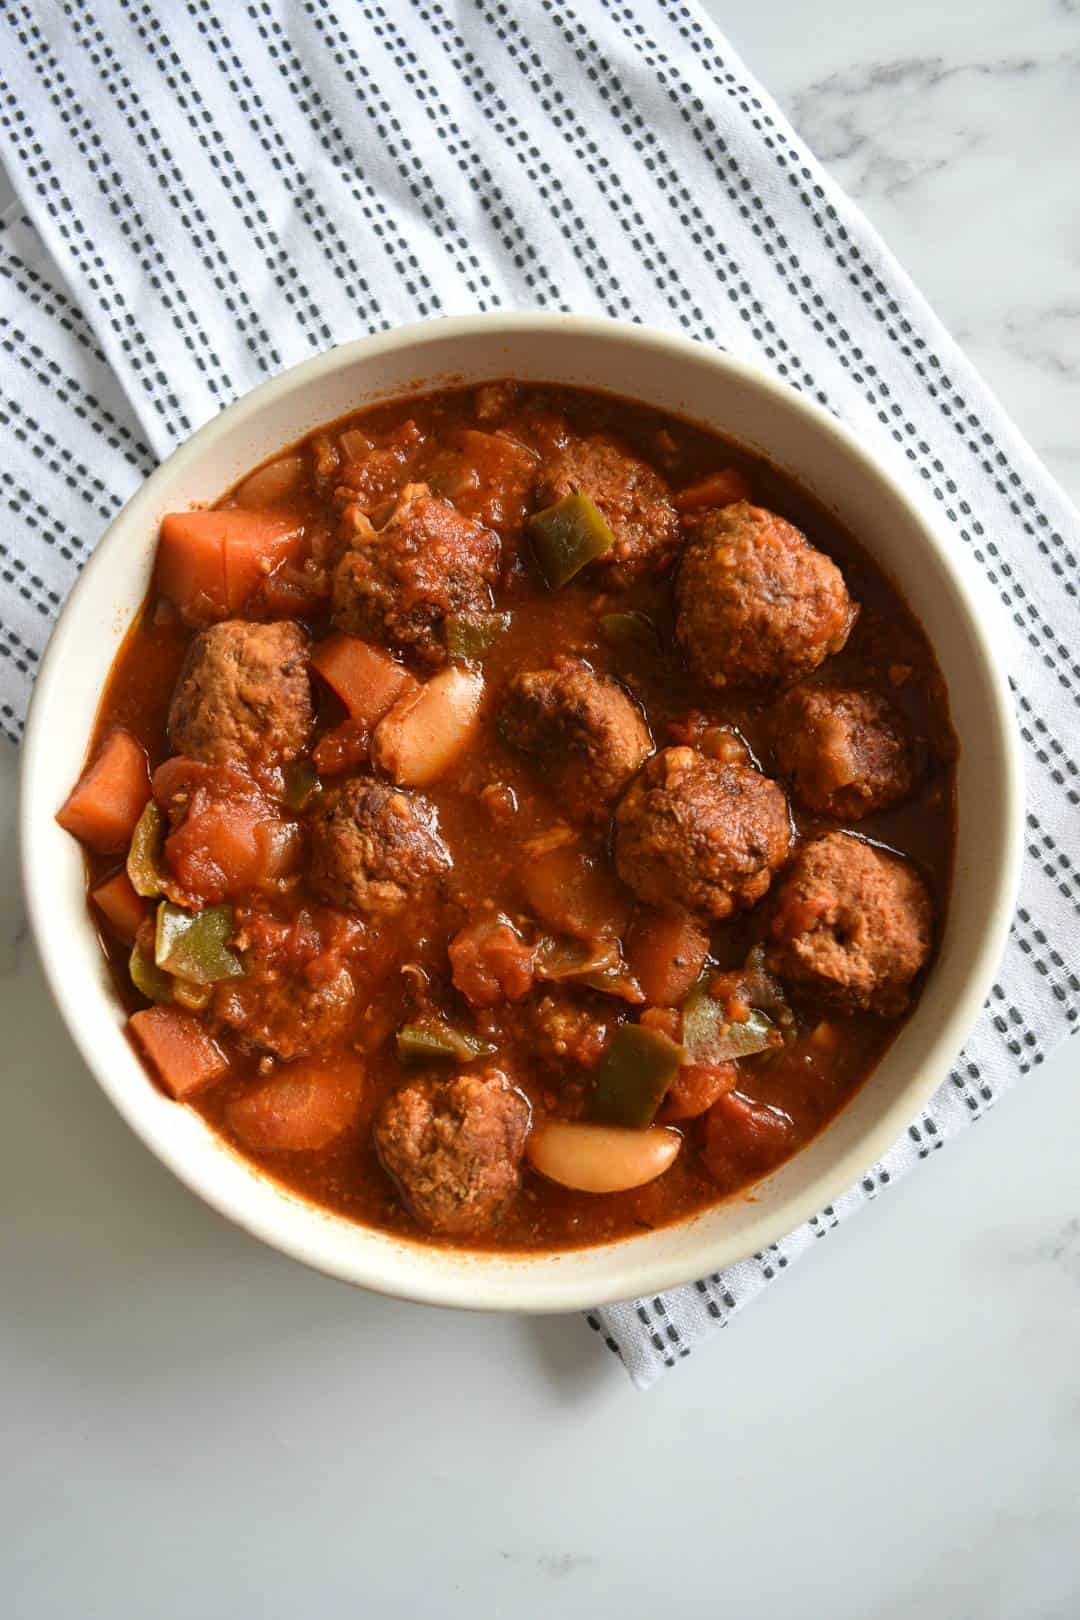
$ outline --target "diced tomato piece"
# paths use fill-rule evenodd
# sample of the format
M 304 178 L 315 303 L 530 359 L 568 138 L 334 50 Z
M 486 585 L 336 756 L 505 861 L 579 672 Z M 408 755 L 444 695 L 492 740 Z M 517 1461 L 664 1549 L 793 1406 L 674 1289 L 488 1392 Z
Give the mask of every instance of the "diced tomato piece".
M 157 768 L 153 781 L 155 798 L 174 824 L 163 845 L 166 862 L 178 884 L 193 897 L 214 904 L 287 874 L 299 856 L 302 836 L 299 826 L 264 796 L 250 776 L 236 765 L 210 765 L 178 755 Z
M 387 655 L 357 637 L 335 632 L 314 646 L 311 656 L 311 664 L 344 703 L 352 719 L 372 728 L 406 691 L 416 690 L 419 684 L 411 674 Z
M 90 848 L 100 853 L 118 853 L 125 849 L 137 822 L 150 796 L 150 778 L 146 752 L 131 734 L 117 727 L 109 733 L 56 817 L 58 824 Z
M 297 832 L 277 817 L 269 803 L 217 801 L 190 812 L 178 828 L 165 839 L 164 852 L 169 868 L 186 891 L 212 904 L 257 886 L 287 870 Z M 277 836 L 284 831 L 286 840 Z
M 535 949 L 527 944 L 508 919 L 502 916 L 493 915 L 476 919 L 460 931 L 451 942 L 448 949 L 454 985 L 474 1007 L 489 1007 L 504 1001 L 518 1001 L 528 994 L 533 985 Z
M 698 1117 L 735 1086 L 738 1071 L 735 1063 L 728 1061 L 710 1065 L 683 1065 L 669 1088 L 657 1116 L 658 1121 L 666 1123 Z
M 175 1100 L 184 1101 L 228 1071 L 228 1060 L 195 1015 L 180 1008 L 168 1006 L 156 1006 L 133 1013 L 128 1021 L 128 1028 L 141 1052 L 151 1063 L 164 1089 Z
M 692 918 L 684 914 L 670 916 L 651 911 L 638 911 L 631 924 L 626 941 L 627 959 L 648 1000 L 661 1005 L 675 1005 L 683 1000 L 700 975 L 708 954 L 710 942 L 708 933 Z
M 312 753 L 312 762 L 320 776 L 329 776 L 349 771 L 367 762 L 370 756 L 370 730 L 364 722 L 348 718 L 342 724 L 323 735 L 319 740 Z
M 681 513 L 712 507 L 721 507 L 750 498 L 750 485 L 745 475 L 735 468 L 727 468 L 710 475 L 677 493 L 673 498 L 674 507 Z
M 124 943 L 133 943 L 140 926 L 149 911 L 148 902 L 135 891 L 125 870 L 121 869 L 112 877 L 92 890 L 92 898 L 103 914 L 113 933 Z
M 733 1188 L 762 1174 L 786 1157 L 793 1145 L 795 1128 L 792 1119 L 782 1110 L 751 1101 L 737 1092 L 729 1091 L 712 1104 L 706 1117 L 706 1139 L 702 1154 L 706 1167 L 717 1182 Z
M 302 1059 L 285 1066 L 269 1080 L 229 1104 L 226 1110 L 227 1125 L 246 1147 L 255 1151 L 314 1151 L 325 1147 L 353 1124 L 359 1115 L 364 1089 L 364 1066 L 354 1057 L 345 1056 L 325 1059 Z
M 203 626 L 237 612 L 274 570 L 296 556 L 304 541 L 303 525 L 293 516 L 231 509 L 195 511 L 167 514 L 162 521 L 155 570 L 155 589 L 173 603 L 187 622 Z

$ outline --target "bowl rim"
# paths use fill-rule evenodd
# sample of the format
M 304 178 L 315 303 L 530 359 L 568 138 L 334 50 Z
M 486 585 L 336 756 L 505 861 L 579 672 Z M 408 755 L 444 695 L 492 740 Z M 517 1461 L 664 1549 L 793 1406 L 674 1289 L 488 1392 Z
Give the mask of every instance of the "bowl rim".
M 932 1095 L 983 1005 L 1004 948 L 1016 901 L 1022 859 L 1023 773 L 1015 719 L 1005 675 L 993 653 L 990 629 L 978 611 L 985 588 L 969 563 L 947 543 L 930 515 L 853 429 L 769 370 L 687 337 L 633 322 L 567 313 L 504 310 L 412 322 L 342 344 L 285 369 L 237 399 L 178 445 L 136 489 L 105 530 L 61 610 L 41 662 L 28 711 L 19 772 L 18 843 L 21 881 L 33 939 L 49 990 L 74 1043 L 94 1078 L 135 1133 L 182 1182 L 211 1207 L 270 1246 L 338 1280 L 417 1303 L 522 1313 L 569 1311 L 635 1297 L 650 1297 L 717 1269 L 696 1261 L 691 1275 L 676 1255 L 633 1262 L 633 1239 L 571 1251 L 465 1251 L 469 1260 L 519 1261 L 522 1299 L 484 1282 L 483 1264 L 423 1279 L 372 1275 L 362 1245 L 346 1259 L 328 1255 L 327 1248 L 295 1231 L 280 1232 L 190 1165 L 183 1150 L 149 1125 L 97 1055 L 65 977 L 32 872 L 39 817 L 34 801 L 37 764 L 49 742 L 41 722 L 54 686 L 61 680 L 66 649 L 81 634 L 80 603 L 100 576 L 119 559 L 126 532 L 142 515 L 154 512 L 158 485 L 182 473 L 219 437 L 242 428 L 272 403 L 306 390 L 330 374 L 433 337 L 459 343 L 500 330 L 516 338 L 556 331 L 629 344 L 659 359 L 711 364 L 798 416 L 889 491 L 928 545 L 953 588 L 983 667 L 1000 757 L 1000 860 L 987 880 L 989 920 L 929 1053 L 893 1102 L 867 1127 L 858 1145 L 862 1162 L 853 1173 L 845 1157 L 825 1168 L 800 1193 L 788 1194 L 768 1242 L 792 1231 L 848 1189 L 860 1172 L 893 1146 Z M 612 1258 L 610 1287 L 582 1284 L 539 1262 L 607 1252 Z M 462 1251 L 400 1241 L 401 1251 L 462 1258 Z M 362 1233 L 384 1238 L 387 1234 L 355 1224 Z M 434 386 L 453 386 L 450 376 Z

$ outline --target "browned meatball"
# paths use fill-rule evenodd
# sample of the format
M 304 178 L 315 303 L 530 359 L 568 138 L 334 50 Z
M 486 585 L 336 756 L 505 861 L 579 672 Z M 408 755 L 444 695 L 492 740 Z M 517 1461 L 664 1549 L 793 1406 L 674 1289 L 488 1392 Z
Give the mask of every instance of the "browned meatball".
M 649 572 L 658 571 L 672 564 L 680 543 L 679 522 L 663 478 L 648 464 L 612 438 L 600 435 L 587 438 L 570 438 L 549 456 L 539 498 L 542 506 L 552 504 L 575 492 L 587 495 L 601 512 L 613 532 L 614 542 L 608 551 L 589 565 L 588 573 L 620 588 Z
M 530 1051 L 537 1060 L 555 1067 L 566 1066 L 572 1069 L 588 1069 L 595 1066 L 606 1048 L 613 1021 L 601 1002 L 591 1006 L 567 992 L 547 992 L 528 1004 L 524 1010 Z
M 176 752 L 210 764 L 239 763 L 254 767 L 274 767 L 294 759 L 308 744 L 313 722 L 307 636 L 296 623 L 284 621 L 265 624 L 228 619 L 196 635 L 171 702 L 168 725 L 171 744 Z
M 837 566 L 809 543 L 801 531 L 775 514 L 743 501 L 707 512 L 695 526 L 685 547 L 676 582 L 677 633 L 693 673 L 707 686 L 788 684 L 810 673 L 845 644 L 858 612 Z
M 490 585 L 497 578 L 500 562 L 500 541 L 493 532 L 459 513 L 449 501 L 431 493 L 426 484 L 406 485 L 386 526 L 377 531 L 358 506 L 347 507 L 341 519 L 347 546 L 334 571 L 332 596 L 335 623 L 345 631 L 412 650 L 423 661 L 436 666 L 446 659 L 444 627 L 447 616 L 485 610 L 491 607 Z
M 383 1166 L 396 1183 L 408 1208 L 419 1222 L 431 1230 L 453 1236 L 479 1235 L 497 1222 L 518 1190 L 522 1155 L 531 1117 L 528 1103 L 499 1070 L 491 1068 L 480 1074 L 461 1074 L 448 1081 L 422 1079 L 406 1084 L 383 1103 L 374 1127 L 375 1144 Z
M 376 779 L 356 777 L 323 796 L 311 820 L 310 882 L 328 900 L 373 917 L 394 914 L 423 893 L 452 863 L 439 832 L 434 807 L 420 794 L 406 792 Z
M 851 835 L 834 831 L 799 847 L 776 891 L 765 964 L 790 985 L 842 1011 L 868 1010 L 886 1017 L 899 1016 L 908 1006 L 911 982 L 927 961 L 932 943 L 932 904 L 924 883 L 910 864 Z
M 646 764 L 621 800 L 615 815 L 615 860 L 620 877 L 644 902 L 666 912 L 680 907 L 716 921 L 757 902 L 768 889 L 773 871 L 783 863 L 791 836 L 787 802 L 779 786 L 750 767 L 708 759 L 687 746 L 665 749 Z
M 910 795 L 915 781 L 915 760 L 911 739 L 901 715 L 882 694 L 832 686 L 799 686 L 788 692 L 779 704 L 775 718 L 774 749 L 780 772 L 791 779 L 794 795 L 806 810 L 851 821 L 884 809 Z
M 508 684 L 499 715 L 499 729 L 506 742 L 535 760 L 543 779 L 567 815 L 581 822 L 604 818 L 625 785 L 652 750 L 652 740 L 640 709 L 616 680 L 597 674 L 582 662 L 567 659 L 556 668 L 518 672 Z

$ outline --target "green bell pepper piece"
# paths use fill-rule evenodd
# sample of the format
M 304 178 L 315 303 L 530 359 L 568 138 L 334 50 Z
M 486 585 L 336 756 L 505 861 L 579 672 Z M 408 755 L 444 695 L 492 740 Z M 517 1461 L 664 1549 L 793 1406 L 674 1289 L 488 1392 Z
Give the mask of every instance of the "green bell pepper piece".
M 171 1002 L 173 998 L 173 982 L 171 976 L 162 970 L 135 945 L 129 959 L 129 975 L 136 990 L 148 1000 L 157 1003 Z
M 320 786 L 320 780 L 311 759 L 300 759 L 287 764 L 284 770 L 284 788 L 282 800 L 286 807 L 295 811 L 302 811 Z
M 599 1123 L 642 1129 L 651 1125 L 661 1101 L 677 1075 L 684 1058 L 683 1049 L 661 1032 L 630 1023 L 619 1027 L 611 1039 L 597 1072 L 588 1110 L 590 1119 Z
M 577 493 L 568 495 L 555 504 L 536 513 L 529 519 L 528 530 L 536 559 L 550 587 L 557 588 L 564 585 L 589 563 L 609 550 L 614 543 L 613 531 L 595 504 L 587 495 Z
M 133 832 L 126 862 L 127 874 L 136 892 L 142 897 L 157 898 L 167 891 L 168 880 L 163 857 L 164 823 L 162 812 L 151 798 L 143 810 Z
M 657 656 L 663 651 L 660 633 L 654 621 L 646 614 L 637 610 L 630 610 L 603 614 L 598 621 L 598 627 L 602 638 L 618 651 L 629 656 Z
M 226 945 L 233 928 L 232 906 L 217 905 L 193 914 L 164 900 L 158 907 L 155 940 L 155 959 L 157 967 L 195 984 L 208 985 L 225 979 L 243 977 L 245 970 L 240 958 Z
M 478 612 L 471 614 L 450 615 L 445 622 L 445 636 L 447 651 L 451 658 L 465 661 L 481 659 L 510 627 L 513 616 L 507 612 Z
M 213 985 L 208 983 L 203 984 L 177 977 L 172 977 L 172 999 L 179 1005 L 191 1011 L 203 1011 L 209 1005 L 213 991 Z
M 440 1020 L 402 1025 L 397 1034 L 396 1045 L 398 1058 L 403 1062 L 416 1062 L 436 1060 L 466 1063 L 478 1057 L 491 1055 L 497 1050 L 494 1045 Z

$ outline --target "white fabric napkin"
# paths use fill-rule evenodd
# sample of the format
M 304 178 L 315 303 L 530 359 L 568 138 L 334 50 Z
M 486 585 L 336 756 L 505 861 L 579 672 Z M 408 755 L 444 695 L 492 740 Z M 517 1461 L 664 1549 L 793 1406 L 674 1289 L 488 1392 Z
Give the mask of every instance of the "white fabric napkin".
M 674 329 L 769 366 L 851 424 L 944 519 L 958 553 L 984 572 L 1002 608 L 1003 642 L 1028 757 L 1028 859 L 1008 952 L 977 1030 L 925 1113 L 849 1194 L 767 1252 L 682 1290 L 597 1311 L 588 1320 L 643 1387 L 731 1317 L 819 1237 L 985 1111 L 998 1093 L 1038 1064 L 1077 1022 L 1080 629 L 1075 512 L 857 210 L 830 181 L 723 39 L 683 0 L 603 0 L 583 12 L 561 0 L 424 0 L 360 6 L 326 0 L 255 0 L 243 7 L 202 0 L 86 0 L 77 6 L 12 3 L 2 9 L 0 141 L 25 212 L 0 230 L 4 367 L 0 412 L 0 477 L 9 517 L 0 540 L 0 722 L 16 740 L 39 655 L 67 589 L 104 527 L 155 461 L 230 400 L 282 367 L 340 341 L 408 319 L 503 306 L 539 306 L 610 314 Z

